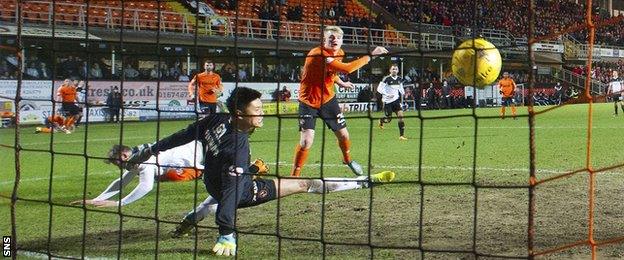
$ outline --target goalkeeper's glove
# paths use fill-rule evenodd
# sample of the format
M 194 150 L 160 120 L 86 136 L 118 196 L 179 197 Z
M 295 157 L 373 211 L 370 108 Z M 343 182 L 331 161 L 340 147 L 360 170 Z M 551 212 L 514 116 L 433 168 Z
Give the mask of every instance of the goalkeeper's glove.
M 503 95 L 503 91 L 499 91 L 499 94 Z
M 155 154 L 152 149 L 152 144 L 143 144 L 132 148 L 132 153 L 126 162 L 126 169 L 136 168 L 138 165 L 146 161 L 152 156 Z
M 215 254 L 215 255 L 222 256 L 220 255 L 226 256 L 235 255 L 236 253 L 236 238 L 234 237 L 234 233 L 227 235 L 220 235 L 217 240 L 215 245 L 212 250 Z
M 253 162 L 249 168 L 250 172 L 256 174 L 263 175 L 268 173 L 269 172 L 269 168 L 268 166 L 262 159 L 258 158 Z

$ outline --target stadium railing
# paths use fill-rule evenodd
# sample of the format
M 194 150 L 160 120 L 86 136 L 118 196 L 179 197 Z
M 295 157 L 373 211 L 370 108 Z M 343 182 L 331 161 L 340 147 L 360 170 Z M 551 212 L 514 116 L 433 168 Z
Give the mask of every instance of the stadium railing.
M 583 89 L 585 88 L 585 83 L 586 77 L 582 75 L 578 75 L 569 70 L 565 69 L 561 69 L 554 67 L 551 70 L 551 74 L 553 77 L 570 84 L 578 88 Z M 590 89 L 591 93 L 600 94 L 605 94 L 607 89 L 607 85 L 597 80 L 591 79 L 590 83 L 592 88 Z
M 83 29 L 87 26 L 102 27 L 109 29 L 116 29 L 122 27 L 135 31 L 152 30 L 160 30 L 164 32 L 174 32 L 190 34 L 194 34 L 197 28 L 197 35 L 231 37 L 235 36 L 256 39 L 274 39 L 278 37 L 277 27 L 279 26 L 279 38 L 291 41 L 315 42 L 319 40 L 322 24 L 317 24 L 268 20 L 219 16 L 198 16 L 196 21 L 195 15 L 166 11 L 151 10 L 116 6 L 91 5 L 71 3 L 58 3 L 54 4 L 50 1 L 28 1 L 29 7 L 23 8 L 22 12 L 25 23 L 77 26 Z M 420 47 L 427 50 L 450 50 L 454 48 L 455 42 L 455 36 L 449 34 L 429 33 L 350 27 L 342 26 L 345 31 L 344 43 L 381 45 L 395 47 Z M 0 14 L 0 20 L 14 23 L 17 19 L 17 6 L 10 7 L 6 6 Z M 15 8 L 11 11 L 5 8 Z

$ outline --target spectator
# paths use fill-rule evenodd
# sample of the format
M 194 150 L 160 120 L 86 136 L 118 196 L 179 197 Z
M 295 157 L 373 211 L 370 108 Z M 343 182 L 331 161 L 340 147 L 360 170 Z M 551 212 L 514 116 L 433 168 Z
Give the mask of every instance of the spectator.
M 27 67 L 25 70 L 25 75 L 27 79 L 39 79 L 40 75 L 36 65 L 34 61 L 30 62 L 29 62 Z
M 108 118 L 107 122 L 113 122 L 118 123 L 120 120 L 120 110 L 122 106 L 123 102 L 122 94 L 119 91 L 117 86 L 114 86 L 109 94 L 108 94 L 107 98 L 106 103 L 108 107 Z
M 39 76 L 39 79 L 51 79 L 52 77 L 51 71 L 49 70 L 44 62 L 39 62 L 38 72 Z
M 93 65 L 90 70 L 90 77 L 93 79 L 102 79 L 103 77 L 103 73 L 100 67 L 99 63 L 93 63 Z
M 135 79 L 139 76 L 139 72 L 130 65 L 132 64 L 127 63 L 126 66 L 127 67 L 123 70 L 124 76 L 127 79 Z
M 427 108 L 430 109 L 437 109 L 438 107 L 437 103 L 438 105 L 437 99 L 438 101 L 438 95 L 434 87 L 434 83 L 429 83 L 429 86 L 426 91 L 427 103 Z
M 190 79 L 186 72 L 186 70 L 182 69 L 182 73 L 179 75 L 177 80 L 182 82 L 186 82 L 190 81 Z
M 158 65 L 154 65 L 152 69 L 150 70 L 150 74 L 149 79 L 152 80 L 157 80 L 161 78 L 161 73 L 159 72 Z
M 279 100 L 285 102 L 286 102 L 290 101 L 291 95 L 291 93 L 289 89 L 284 85 L 282 89 L 279 93 Z

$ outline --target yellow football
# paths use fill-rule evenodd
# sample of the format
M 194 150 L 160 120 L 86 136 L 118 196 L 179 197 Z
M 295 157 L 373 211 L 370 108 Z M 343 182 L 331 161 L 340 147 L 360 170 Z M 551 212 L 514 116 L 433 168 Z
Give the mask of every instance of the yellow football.
M 463 84 L 469 86 L 475 86 L 481 88 L 491 84 L 498 78 L 502 65 L 502 59 L 499 50 L 491 43 L 481 38 L 465 40 L 453 53 L 452 58 L 452 71 L 455 77 Z

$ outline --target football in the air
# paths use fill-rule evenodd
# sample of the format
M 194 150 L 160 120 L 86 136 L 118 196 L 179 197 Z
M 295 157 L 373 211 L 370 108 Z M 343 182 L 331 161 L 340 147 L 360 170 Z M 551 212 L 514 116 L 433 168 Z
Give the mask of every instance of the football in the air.
M 491 43 L 482 38 L 468 39 L 461 44 L 457 48 L 453 53 L 452 58 L 452 71 L 454 75 L 462 84 L 482 88 L 492 83 L 498 78 L 502 65 L 502 59 L 499 50 Z

